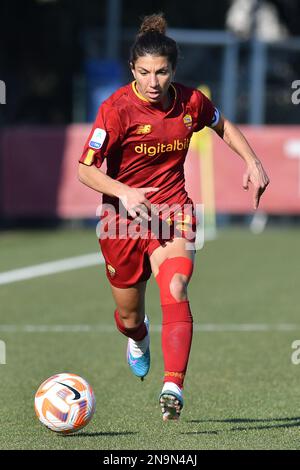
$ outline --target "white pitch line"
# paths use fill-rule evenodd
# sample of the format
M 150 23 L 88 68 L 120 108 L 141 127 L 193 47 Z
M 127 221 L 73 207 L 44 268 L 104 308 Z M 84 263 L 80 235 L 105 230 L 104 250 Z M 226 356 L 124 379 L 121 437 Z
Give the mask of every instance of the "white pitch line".
M 90 254 L 73 257 L 26 267 L 24 268 L 16 269 L 0 273 L 0 285 L 2 285 L 48 275 L 97 265 L 104 264 L 104 259 L 102 254 L 99 252 Z
M 40 264 L 29 266 L 28 267 L 11 270 L 4 272 L 0 272 L 0 285 L 3 285 L 44 276 L 92 266 L 103 264 L 105 264 L 104 258 L 101 252 L 78 256 Z M 202 248 L 202 244 L 199 244 L 198 249 Z
M 103 333 L 112 333 L 117 332 L 116 328 L 114 324 L 73 324 L 68 325 L 64 324 L 45 325 L 31 324 L 20 325 L 10 324 L 0 324 L 0 333 L 88 333 L 92 332 Z M 283 332 L 296 331 L 300 331 L 300 324 L 194 324 L 194 332 L 263 332 L 278 331 Z M 161 325 L 156 325 L 154 324 L 150 326 L 150 332 L 161 332 Z

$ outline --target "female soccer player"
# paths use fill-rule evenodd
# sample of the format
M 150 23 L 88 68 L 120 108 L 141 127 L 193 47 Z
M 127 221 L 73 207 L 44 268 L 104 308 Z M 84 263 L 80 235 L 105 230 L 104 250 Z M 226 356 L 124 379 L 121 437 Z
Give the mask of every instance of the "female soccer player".
M 178 54 L 176 42 L 165 35 L 166 22 L 162 14 L 145 17 L 131 50 L 130 65 L 134 81 L 118 90 L 101 105 L 96 119 L 81 156 L 78 175 L 82 183 L 103 194 L 103 213 L 99 241 L 106 264 L 107 273 L 116 307 L 114 315 L 117 329 L 128 338 L 127 359 L 132 372 L 143 380 L 150 368 L 149 322 L 145 312 L 145 298 L 146 284 L 152 272 L 159 287 L 162 312 L 162 348 L 164 360 L 164 374 L 163 387 L 159 399 L 164 421 L 179 418 L 183 404 L 182 391 L 192 341 L 193 321 L 188 299 L 187 287 L 192 274 L 195 249 L 192 244 L 195 239 L 195 220 L 192 202 L 185 191 L 184 164 L 191 135 L 208 125 L 245 161 L 246 167 L 243 179 L 243 186 L 247 191 L 249 181 L 254 185 L 253 205 L 258 208 L 260 197 L 270 181 L 260 161 L 239 129 L 221 114 L 208 98 L 199 91 L 173 82 Z M 99 169 L 105 157 L 108 161 L 106 174 Z

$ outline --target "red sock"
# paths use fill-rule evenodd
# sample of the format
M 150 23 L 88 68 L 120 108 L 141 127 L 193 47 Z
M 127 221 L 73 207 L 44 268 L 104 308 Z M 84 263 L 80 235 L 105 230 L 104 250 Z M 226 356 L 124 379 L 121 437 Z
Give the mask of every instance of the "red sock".
M 147 329 L 144 320 L 138 327 L 134 328 L 125 328 L 125 327 L 121 319 L 117 310 L 115 310 L 114 315 L 115 321 L 117 328 L 121 333 L 130 338 L 136 341 L 140 341 L 145 337 L 147 333 Z
M 187 366 L 192 341 L 193 327 L 193 320 L 189 304 L 189 300 L 175 303 L 162 305 L 163 318 L 162 327 L 162 346 L 164 361 L 164 382 L 171 382 L 176 383 L 182 389 Z

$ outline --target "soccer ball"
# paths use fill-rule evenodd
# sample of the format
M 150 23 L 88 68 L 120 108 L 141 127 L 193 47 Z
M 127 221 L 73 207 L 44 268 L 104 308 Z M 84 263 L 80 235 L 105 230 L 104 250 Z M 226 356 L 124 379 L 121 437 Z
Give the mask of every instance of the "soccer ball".
M 86 380 L 76 374 L 68 373 L 60 373 L 49 378 L 41 384 L 36 393 L 34 403 L 36 415 L 42 423 L 51 430 L 63 434 L 76 432 L 88 424 L 94 414 L 96 402 L 93 390 Z

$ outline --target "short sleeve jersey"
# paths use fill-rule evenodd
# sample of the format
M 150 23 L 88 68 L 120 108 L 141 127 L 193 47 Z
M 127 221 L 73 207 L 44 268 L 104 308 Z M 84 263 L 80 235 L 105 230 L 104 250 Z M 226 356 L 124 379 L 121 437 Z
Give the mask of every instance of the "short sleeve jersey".
M 147 194 L 147 198 L 154 204 L 185 204 L 188 199 L 188 195 L 185 189 L 184 164 L 192 134 L 207 126 L 214 127 L 219 119 L 219 113 L 210 100 L 198 90 L 186 87 L 177 83 L 171 84 L 172 103 L 169 109 L 163 110 L 149 102 L 138 92 L 135 81 L 118 90 L 105 101 L 100 106 L 96 119 L 84 147 L 80 162 L 86 165 L 94 165 L 99 168 L 106 157 L 107 161 L 107 175 L 131 187 L 159 187 L 158 191 Z M 115 198 L 104 195 L 103 201 L 113 203 Z

